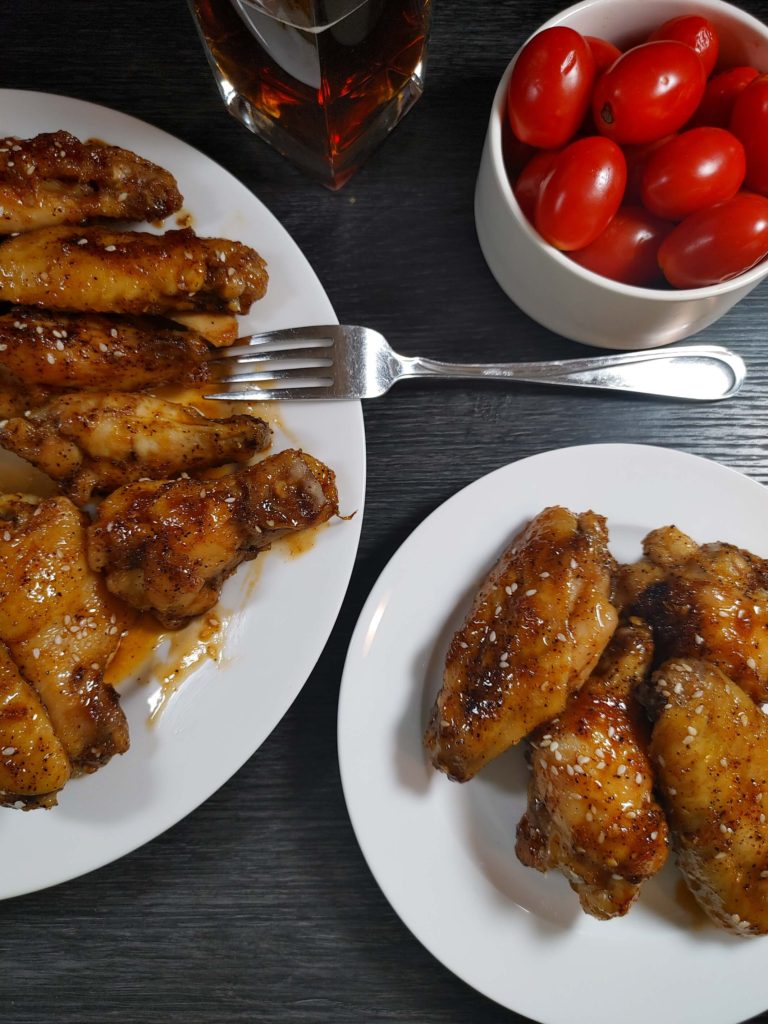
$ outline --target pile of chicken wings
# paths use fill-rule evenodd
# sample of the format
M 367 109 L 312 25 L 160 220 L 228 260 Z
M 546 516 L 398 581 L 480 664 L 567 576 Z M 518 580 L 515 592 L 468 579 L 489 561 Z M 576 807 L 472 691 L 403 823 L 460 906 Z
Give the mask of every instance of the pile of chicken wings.
M 212 347 L 234 341 L 238 321 L 267 290 L 266 263 L 256 251 L 237 241 L 198 237 L 188 228 L 155 233 L 128 230 L 125 221 L 159 221 L 181 210 L 183 199 L 170 172 L 120 147 L 80 140 L 60 130 L 31 139 L 0 138 L 0 445 L 27 460 L 57 483 L 59 496 L 43 499 L 23 494 L 0 494 L 0 804 L 27 809 L 52 806 L 70 776 L 93 771 L 129 747 L 128 728 L 115 691 L 104 681 L 104 671 L 137 614 L 147 611 L 172 630 L 213 608 L 225 578 L 278 537 L 323 523 L 339 511 L 334 475 L 326 465 L 296 449 L 252 460 L 271 445 L 270 426 L 252 414 L 212 418 L 157 393 L 166 386 L 198 387 L 213 379 Z M 201 475 L 222 466 L 225 475 Z
M 513 540 L 483 584 L 448 650 L 443 681 L 424 738 L 433 765 L 458 783 L 471 779 L 488 761 L 524 739 L 530 768 L 527 809 L 517 827 L 516 853 L 521 862 L 540 871 L 559 868 L 577 894 L 583 910 L 601 920 L 627 914 L 644 882 L 662 868 L 670 849 L 691 893 L 714 922 L 739 935 L 768 934 L 768 719 L 761 705 L 768 701 L 768 561 L 722 541 L 700 546 L 673 525 L 654 530 L 645 539 L 640 562 L 618 566 L 609 551 L 606 519 L 592 512 L 577 515 L 559 506 L 541 511 Z

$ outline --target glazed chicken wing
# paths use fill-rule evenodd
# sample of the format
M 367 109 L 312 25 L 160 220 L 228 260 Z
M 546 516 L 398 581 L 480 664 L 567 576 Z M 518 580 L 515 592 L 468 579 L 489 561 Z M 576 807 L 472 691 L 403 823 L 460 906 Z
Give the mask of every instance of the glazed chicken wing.
M 741 935 L 768 934 L 768 720 L 745 691 L 713 665 L 697 659 L 675 659 L 664 663 L 654 677 L 649 703 L 656 717 L 650 748 L 661 799 L 666 812 L 677 861 L 691 891 L 704 910 L 720 925 Z
M 37 807 L 50 807 L 56 804 L 56 794 L 70 778 L 71 770 L 66 753 L 54 732 L 49 716 L 34 689 L 24 680 L 4 644 L 0 643 L 0 805 L 17 807 L 28 810 Z
M 182 200 L 175 181 L 169 172 L 129 151 L 100 143 L 83 143 L 64 130 L 39 135 L 32 139 L 0 138 L 0 235 L 23 232 L 52 225 L 78 223 L 90 218 L 115 218 L 125 220 L 159 220 L 180 209 Z
M 211 350 L 199 334 L 147 317 L 125 318 L 92 314 L 75 315 L 18 307 L 0 316 L 0 371 L 13 376 L 15 380 L 26 387 L 43 386 L 56 389 L 130 391 L 169 384 L 198 383 L 210 379 L 208 360 Z
M 126 620 L 126 611 L 106 590 L 101 578 L 88 568 L 86 556 L 85 518 L 66 497 L 55 497 L 38 502 L 16 494 L 0 497 L 0 640 L 4 641 L 25 679 L 34 686 L 48 712 L 56 734 L 76 771 L 93 771 L 113 755 L 128 749 L 127 725 L 114 690 L 103 682 L 103 671 L 118 646 Z
M 768 562 L 731 544 L 713 543 L 700 546 L 672 526 L 652 531 L 644 542 L 645 558 L 639 565 L 622 568 L 620 589 L 624 600 L 652 625 L 661 658 L 688 657 L 702 658 L 715 664 L 759 702 L 768 701 Z
M 117 490 L 100 505 L 95 522 L 89 529 L 89 558 L 92 568 L 105 572 L 108 588 L 136 609 L 151 610 L 165 626 L 178 627 L 190 617 L 204 613 L 216 603 L 223 583 L 242 561 L 252 558 L 278 537 L 323 523 L 339 511 L 333 472 L 313 457 L 288 449 L 229 476 L 207 481 L 140 482 Z
M 480 589 L 466 621 L 453 638 L 447 656 L 442 689 L 437 697 L 424 740 L 434 765 L 456 781 L 467 781 L 486 763 L 563 710 L 569 694 L 580 687 L 594 669 L 616 626 L 617 616 L 609 596 L 613 561 L 608 549 L 605 519 L 590 512 L 578 516 L 561 507 L 545 509 L 514 539 Z
M 528 808 L 518 827 L 516 851 L 521 862 L 540 871 L 560 868 L 579 898 L 583 911 L 602 919 L 624 915 L 638 896 L 642 882 L 660 870 L 667 857 L 667 827 L 663 813 L 653 795 L 653 778 L 647 751 L 650 729 L 634 692 L 650 671 L 653 649 L 651 630 L 638 619 L 618 628 L 592 676 L 571 699 L 558 717 L 539 728 L 531 738 Z
M 107 493 L 123 485 L 143 479 L 160 479 L 231 463 L 247 462 L 253 454 L 269 446 L 271 430 L 263 420 L 247 415 L 236 415 L 223 419 L 211 419 L 194 409 L 145 395 L 93 392 L 83 392 L 61 397 L 25 415 L 0 422 L 0 445 L 25 459 L 53 478 L 77 505 L 85 505 L 94 493 Z
M 241 314 L 265 294 L 267 283 L 266 265 L 256 251 L 236 241 L 198 237 L 189 229 L 170 231 L 162 235 L 139 232 L 117 231 L 107 227 L 74 228 L 64 225 L 27 232 L 0 244 L 0 300 L 61 310 L 142 314 L 162 314 L 171 311 L 204 310 Z

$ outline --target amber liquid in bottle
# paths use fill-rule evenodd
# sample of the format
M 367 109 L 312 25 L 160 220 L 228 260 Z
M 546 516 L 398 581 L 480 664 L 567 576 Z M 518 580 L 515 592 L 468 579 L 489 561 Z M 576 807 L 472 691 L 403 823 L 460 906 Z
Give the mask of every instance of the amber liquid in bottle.
M 366 0 L 344 17 L 308 30 L 269 14 L 244 0 L 190 0 L 219 88 L 230 112 L 281 152 L 331 188 L 340 188 L 421 94 L 431 0 Z

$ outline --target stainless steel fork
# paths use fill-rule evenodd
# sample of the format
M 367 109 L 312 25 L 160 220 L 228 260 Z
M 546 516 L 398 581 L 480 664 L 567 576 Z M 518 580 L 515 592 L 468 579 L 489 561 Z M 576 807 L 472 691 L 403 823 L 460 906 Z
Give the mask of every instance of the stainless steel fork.
M 204 396 L 210 399 L 235 400 L 335 400 L 373 398 L 384 394 L 397 380 L 412 378 L 512 381 L 640 393 L 691 400 L 710 401 L 731 397 L 739 390 L 747 374 L 743 359 L 725 348 L 708 345 L 678 346 L 566 360 L 493 364 L 456 364 L 397 354 L 378 331 L 358 326 L 327 325 L 278 330 L 241 339 L 233 347 L 218 350 L 212 358 L 219 383 L 229 385 L 229 389 Z

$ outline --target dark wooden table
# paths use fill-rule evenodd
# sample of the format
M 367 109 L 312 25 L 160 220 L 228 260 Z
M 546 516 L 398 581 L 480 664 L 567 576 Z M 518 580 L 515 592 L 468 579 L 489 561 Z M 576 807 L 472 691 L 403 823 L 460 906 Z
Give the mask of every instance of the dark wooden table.
M 516 1016 L 481 997 L 438 964 L 401 924 L 370 876 L 350 827 L 339 782 L 335 730 L 338 688 L 347 644 L 365 597 L 390 556 L 424 517 L 459 488 L 510 461 L 560 446 L 609 440 L 661 444 L 716 459 L 768 483 L 765 329 L 768 293 L 764 284 L 698 340 L 725 343 L 746 357 L 751 377 L 741 397 L 723 405 L 698 407 L 605 395 L 474 385 L 433 387 L 407 384 L 365 407 L 369 468 L 367 505 L 358 561 L 340 617 L 318 665 L 293 708 L 244 768 L 196 812 L 150 844 L 100 871 L 48 891 L 6 902 L 0 910 L 0 1020 L 5 1024 L 120 1022 L 355 1024 L 377 1021 L 455 1024 L 507 1022 Z M 298 242 L 319 275 L 342 322 L 365 323 L 382 330 L 402 351 L 452 359 L 553 358 L 583 355 L 587 350 L 549 334 L 518 311 L 496 286 L 478 248 L 473 221 L 473 188 L 492 94 L 511 53 L 536 26 L 562 6 L 561 0 L 436 0 L 427 89 L 424 98 L 363 170 L 337 195 L 312 184 L 224 113 L 183 0 L 129 0 L 100 4 L 78 0 L 8 0 L 0 6 L 0 86 L 57 92 L 112 106 L 157 125 L 196 146 L 229 169 L 261 198 Z M 749 0 L 743 6 L 768 21 L 768 0 Z

